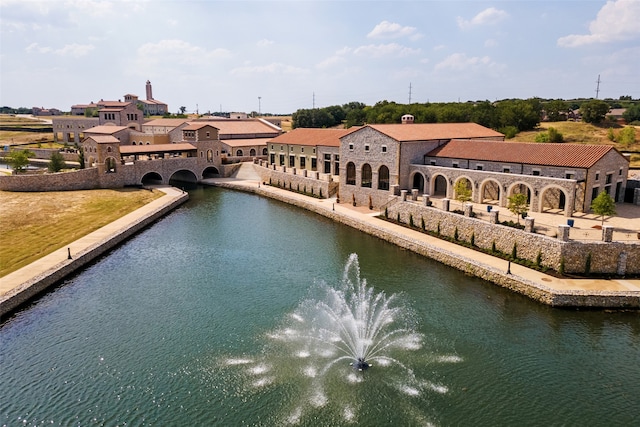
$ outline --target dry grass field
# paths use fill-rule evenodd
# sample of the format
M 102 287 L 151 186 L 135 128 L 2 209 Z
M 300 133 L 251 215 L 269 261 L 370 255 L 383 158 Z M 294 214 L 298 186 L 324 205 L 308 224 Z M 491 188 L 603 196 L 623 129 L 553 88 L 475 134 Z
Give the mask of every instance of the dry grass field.
M 53 148 L 61 146 L 57 143 L 55 147 L 49 143 L 53 140 L 53 132 L 47 132 L 43 133 L 39 132 L 17 131 L 8 131 L 0 130 L 0 146 L 7 145 L 22 144 L 29 143 L 40 144 L 42 148 Z M 47 125 L 40 120 L 6 114 L 0 114 L 0 126 L 20 126 L 31 125 L 36 126 Z
M 0 228 L 2 235 L 0 246 L 0 277 L 18 269 L 127 214 L 164 194 L 156 189 L 152 191 L 136 189 L 115 189 L 113 190 L 96 190 L 36 193 L 0 192 Z

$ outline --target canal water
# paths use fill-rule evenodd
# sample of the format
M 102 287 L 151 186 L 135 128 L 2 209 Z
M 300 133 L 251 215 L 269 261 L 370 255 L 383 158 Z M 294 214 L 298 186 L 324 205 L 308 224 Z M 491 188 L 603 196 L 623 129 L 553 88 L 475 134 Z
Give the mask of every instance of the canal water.
M 192 190 L 189 202 L 0 324 L 0 426 L 102 426 L 381 425 L 492 426 L 587 425 L 591 426 L 640 425 L 640 315 L 636 312 L 617 312 L 552 309 L 308 212 L 258 196 L 214 188 Z M 282 328 L 301 301 L 314 295 L 320 283 L 338 283 L 350 254 L 358 254 L 361 275 L 376 292 L 395 294 L 413 312 L 413 327 L 422 337 L 421 347 L 394 354 L 405 369 L 399 373 L 380 365 L 358 374 L 345 363 L 328 375 L 307 368 L 314 362 L 286 354 L 273 340 L 273 332 Z M 322 382 L 322 394 L 315 389 Z

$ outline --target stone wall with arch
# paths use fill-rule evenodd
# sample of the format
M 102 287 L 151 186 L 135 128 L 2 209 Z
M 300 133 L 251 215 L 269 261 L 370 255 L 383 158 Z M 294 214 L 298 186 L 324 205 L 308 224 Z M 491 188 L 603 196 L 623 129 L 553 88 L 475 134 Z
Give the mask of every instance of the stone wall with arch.
M 490 203 L 500 206 L 507 206 L 508 197 L 519 191 L 519 186 L 525 186 L 530 192 L 530 208 L 532 212 L 540 212 L 545 206 L 541 197 L 543 191 L 547 191 L 551 188 L 561 191 L 564 196 L 565 208 L 563 209 L 565 216 L 570 217 L 582 204 L 583 200 L 580 196 L 585 193 L 575 179 L 564 179 L 539 176 L 514 174 L 426 165 L 411 165 L 411 177 L 420 172 L 425 178 L 425 193 L 433 196 L 454 198 L 454 186 L 456 181 L 465 176 L 472 184 L 472 203 L 484 203 L 488 195 L 499 198 L 490 200 Z M 442 185 L 436 185 L 444 182 L 437 177 L 443 177 L 447 187 L 444 196 L 442 192 Z M 560 203 L 559 196 L 557 192 L 553 203 Z

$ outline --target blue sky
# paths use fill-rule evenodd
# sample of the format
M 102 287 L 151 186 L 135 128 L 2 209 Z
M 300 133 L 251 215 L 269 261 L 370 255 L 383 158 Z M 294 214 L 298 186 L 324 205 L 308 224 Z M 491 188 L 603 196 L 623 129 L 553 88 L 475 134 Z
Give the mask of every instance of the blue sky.
M 582 1 L 287 1 L 51 0 L 2 0 L 0 7 L 0 105 L 68 109 L 72 104 L 121 99 L 128 92 L 144 98 L 146 80 L 152 81 L 154 98 L 166 102 L 173 113 L 183 106 L 189 111 L 256 111 L 288 114 L 300 108 L 322 107 L 356 101 L 371 105 L 380 100 L 408 103 L 411 88 L 411 102 L 444 102 L 536 97 L 563 98 L 595 97 L 597 75 L 601 78 L 599 98 L 627 95 L 640 99 L 640 0 Z

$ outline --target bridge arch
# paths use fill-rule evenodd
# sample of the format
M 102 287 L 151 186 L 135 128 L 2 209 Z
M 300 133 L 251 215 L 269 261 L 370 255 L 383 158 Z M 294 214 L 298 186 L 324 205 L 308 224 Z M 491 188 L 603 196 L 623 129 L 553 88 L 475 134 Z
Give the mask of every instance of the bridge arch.
M 188 187 L 195 187 L 198 181 L 196 174 L 190 170 L 186 169 L 176 170 L 170 177 L 169 180 L 169 184 L 173 186 L 181 188 Z
M 141 184 L 144 185 L 159 185 L 163 183 L 163 179 L 161 175 L 159 173 L 155 172 L 148 172 L 142 177 Z
M 208 167 L 203 170 L 202 177 L 203 179 L 219 177 L 220 176 L 220 172 L 219 171 L 216 167 L 212 166 Z

